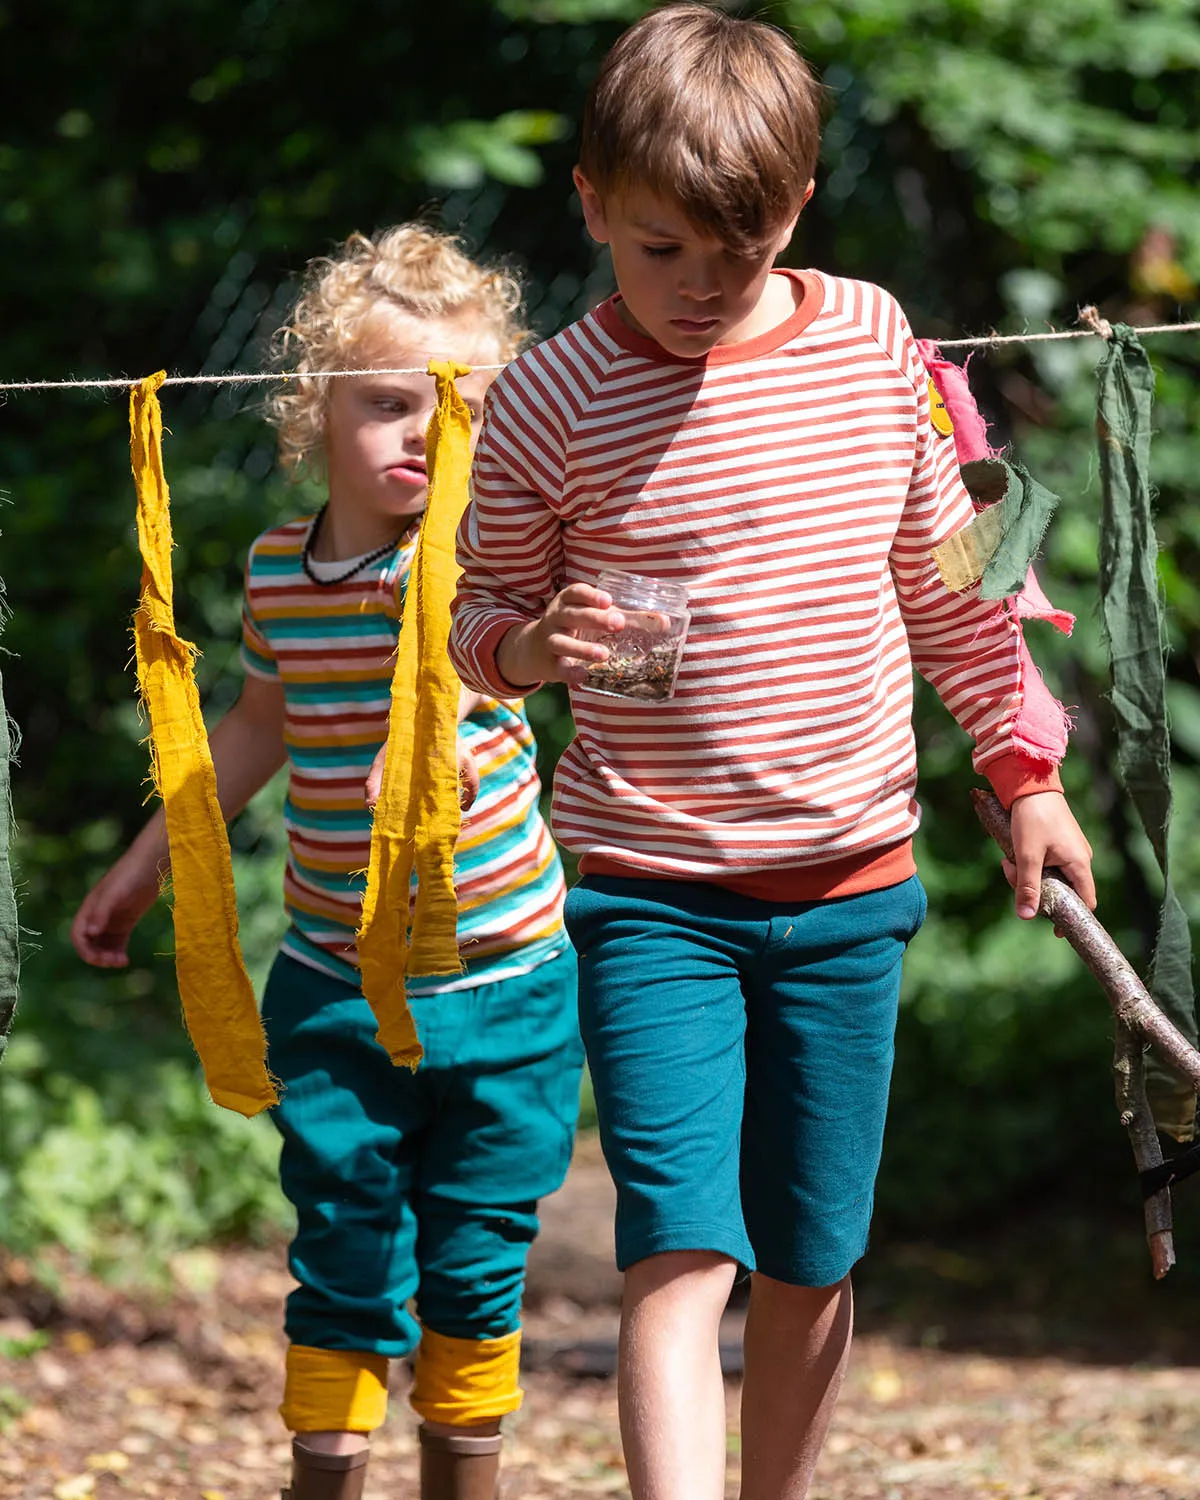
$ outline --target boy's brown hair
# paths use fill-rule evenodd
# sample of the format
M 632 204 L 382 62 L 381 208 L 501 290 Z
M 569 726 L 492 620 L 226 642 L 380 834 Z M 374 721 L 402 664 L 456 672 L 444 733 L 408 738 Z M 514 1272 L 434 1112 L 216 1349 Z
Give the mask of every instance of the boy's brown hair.
M 758 248 L 800 211 L 815 169 L 820 139 L 822 90 L 790 39 L 772 25 L 730 16 L 702 4 L 684 2 L 652 11 L 620 37 L 603 61 L 588 98 L 583 123 L 579 168 L 602 197 L 641 187 L 677 205 L 696 228 L 743 252 Z

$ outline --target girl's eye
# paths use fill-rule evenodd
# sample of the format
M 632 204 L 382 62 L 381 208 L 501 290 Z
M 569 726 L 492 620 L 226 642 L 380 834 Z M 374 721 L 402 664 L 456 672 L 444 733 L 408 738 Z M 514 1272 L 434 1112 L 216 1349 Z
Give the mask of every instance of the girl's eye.
M 385 397 L 376 399 L 375 405 L 379 410 L 389 414 L 400 415 L 408 414 L 409 404 L 402 399 Z

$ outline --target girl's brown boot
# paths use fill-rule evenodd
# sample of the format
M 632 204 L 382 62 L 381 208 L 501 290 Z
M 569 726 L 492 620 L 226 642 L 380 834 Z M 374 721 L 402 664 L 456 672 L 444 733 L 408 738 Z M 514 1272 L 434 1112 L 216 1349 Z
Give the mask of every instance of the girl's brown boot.
M 481 1435 L 432 1433 L 423 1426 L 419 1429 L 420 1449 L 420 1500 L 496 1500 L 502 1439 L 499 1434 Z
M 305 1445 L 300 1437 L 293 1437 L 293 1467 L 291 1485 L 282 1491 L 282 1500 L 362 1500 L 369 1450 L 365 1448 L 357 1453 L 341 1455 L 320 1452 Z

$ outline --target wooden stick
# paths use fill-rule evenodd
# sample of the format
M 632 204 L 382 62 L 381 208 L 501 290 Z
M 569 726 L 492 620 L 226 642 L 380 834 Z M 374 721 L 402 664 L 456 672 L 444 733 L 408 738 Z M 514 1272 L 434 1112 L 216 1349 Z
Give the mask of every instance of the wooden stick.
M 1158 1006 L 1109 934 L 1067 882 L 1054 873 L 1043 874 L 1038 913 L 1049 917 L 1101 984 L 1117 1019 L 1113 1069 L 1117 1101 L 1139 1173 L 1163 1162 L 1162 1152 L 1146 1097 L 1141 1042 L 1153 1046 L 1158 1055 L 1200 1093 L 1200 1056 Z M 1175 1262 L 1169 1187 L 1145 1200 L 1146 1229 L 1154 1276 L 1160 1280 Z M 981 824 L 1011 861 L 1013 857 L 1010 820 L 999 800 L 991 793 L 973 788 L 972 799 Z
M 1062 877 L 1048 873 L 1042 880 L 1039 913 L 1050 918 L 1099 981 L 1118 1020 L 1145 1039 L 1158 1055 L 1200 1094 L 1200 1055 L 1157 1005 L 1120 949 L 1075 891 Z M 1009 818 L 995 795 L 973 788 L 971 795 L 980 822 L 1010 860 L 1013 856 Z
M 1121 1122 L 1127 1131 L 1139 1173 L 1161 1164 L 1163 1159 L 1161 1146 L 1148 1103 L 1145 1090 L 1142 1040 L 1118 1020 L 1116 1027 L 1113 1068 L 1117 1103 Z M 1155 1279 L 1162 1279 L 1175 1262 L 1171 1197 L 1169 1186 L 1143 1201 L 1147 1240 Z

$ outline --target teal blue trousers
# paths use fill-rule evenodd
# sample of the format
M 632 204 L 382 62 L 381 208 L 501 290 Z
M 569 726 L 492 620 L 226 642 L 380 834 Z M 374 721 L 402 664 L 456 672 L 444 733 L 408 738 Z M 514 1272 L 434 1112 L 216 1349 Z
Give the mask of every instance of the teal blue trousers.
M 526 1256 L 537 1230 L 537 1201 L 560 1186 L 568 1165 L 578 1108 L 583 1049 L 578 1035 L 574 954 L 568 949 L 525 975 L 411 1001 L 425 1057 L 416 1073 L 394 1067 L 375 1039 L 376 1021 L 360 990 L 280 953 L 262 999 L 270 1067 L 286 1088 L 272 1116 L 282 1136 L 281 1183 L 298 1216 L 288 1263 L 298 1285 L 288 1300 L 284 1327 L 291 1343 L 403 1357 L 417 1345 L 422 1324 L 452 1338 L 496 1338 L 518 1328 Z

